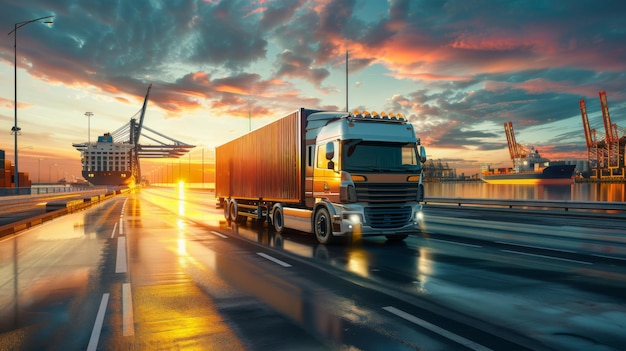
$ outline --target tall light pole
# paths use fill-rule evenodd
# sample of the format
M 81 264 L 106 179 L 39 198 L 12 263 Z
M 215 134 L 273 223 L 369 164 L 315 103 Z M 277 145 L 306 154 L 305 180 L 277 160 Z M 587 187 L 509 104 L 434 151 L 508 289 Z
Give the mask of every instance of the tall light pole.
M 93 113 L 91 112 L 85 112 L 85 114 L 83 115 L 87 116 L 88 120 L 88 144 L 90 144 L 90 119 L 93 115 Z
M 88 155 L 90 145 L 90 119 L 93 115 L 93 113 L 91 112 L 85 112 L 85 114 L 83 115 L 87 116 L 88 120 L 88 142 L 86 150 L 87 150 L 86 154 L 87 154 L 86 158 L 88 159 L 90 156 Z M 87 161 L 87 171 L 91 171 L 91 162 L 88 160 Z
M 40 184 L 41 184 L 41 180 L 40 176 L 41 170 L 40 172 L 41 164 L 41 160 L 43 160 L 42 158 L 38 158 L 38 174 L 37 183 Z
M 15 166 L 14 173 L 14 177 L 15 189 L 19 189 L 18 170 L 18 156 L 17 137 L 19 133 L 20 129 L 17 123 L 17 38 L 17 30 L 31 23 L 46 20 L 42 22 L 46 24 L 51 24 L 54 22 L 51 19 L 55 16 L 44 16 L 46 17 L 37 18 L 32 20 L 15 23 L 14 28 L 8 35 L 14 34 L 14 125 L 11 130 L 14 135 L 14 162 Z

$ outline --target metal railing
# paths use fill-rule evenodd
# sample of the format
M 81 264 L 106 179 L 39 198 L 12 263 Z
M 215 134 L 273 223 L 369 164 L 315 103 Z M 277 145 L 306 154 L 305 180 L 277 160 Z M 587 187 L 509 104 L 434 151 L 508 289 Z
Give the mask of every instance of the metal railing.
M 97 190 L 117 189 L 120 187 L 94 186 L 84 185 L 86 186 L 69 185 L 65 186 L 61 185 L 53 185 L 49 186 L 35 186 L 31 187 L 9 188 L 0 188 L 0 197 L 17 196 L 40 195 L 62 193 L 68 193 L 83 192 Z
M 568 211 L 571 210 L 577 210 L 581 211 L 596 210 L 608 212 L 613 211 L 618 211 L 622 213 L 626 213 L 626 203 L 622 202 L 606 202 L 602 201 L 598 202 L 584 201 L 554 200 L 526 200 L 504 199 L 489 199 L 467 198 L 427 197 L 424 200 L 424 204 L 437 204 L 463 206 L 476 206 L 502 208 L 511 208 L 526 209 L 530 208 L 537 209 L 547 209 Z

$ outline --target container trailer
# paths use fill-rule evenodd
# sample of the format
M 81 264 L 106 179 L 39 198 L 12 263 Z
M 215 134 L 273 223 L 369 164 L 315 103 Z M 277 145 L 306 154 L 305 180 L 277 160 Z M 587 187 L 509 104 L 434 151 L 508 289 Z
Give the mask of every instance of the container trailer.
M 366 236 L 383 235 L 390 241 L 404 240 L 409 234 L 418 232 L 423 219 L 421 203 L 424 197 L 422 178 L 423 165 L 426 160 L 426 152 L 410 123 L 400 115 L 359 112 L 333 112 L 300 108 L 294 112 L 216 148 L 216 196 L 227 221 L 239 221 L 249 217 L 270 223 L 278 234 L 287 228 L 314 234 L 319 243 L 328 244 L 340 237 L 360 238 Z

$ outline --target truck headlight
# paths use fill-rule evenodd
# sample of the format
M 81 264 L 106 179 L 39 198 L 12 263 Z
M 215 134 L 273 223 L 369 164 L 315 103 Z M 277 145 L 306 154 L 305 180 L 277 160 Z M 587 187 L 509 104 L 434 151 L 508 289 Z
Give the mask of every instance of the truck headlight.
M 415 214 L 415 220 L 419 222 L 421 222 L 423 219 L 423 212 L 421 211 L 417 211 Z
M 361 216 L 356 214 L 353 214 L 349 216 L 349 220 L 354 224 L 360 224 L 361 222 Z

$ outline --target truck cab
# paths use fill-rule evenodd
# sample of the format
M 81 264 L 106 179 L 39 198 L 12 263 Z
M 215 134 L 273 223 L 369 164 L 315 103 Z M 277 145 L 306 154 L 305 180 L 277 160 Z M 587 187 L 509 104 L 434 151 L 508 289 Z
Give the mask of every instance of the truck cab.
M 320 242 L 325 243 L 341 236 L 353 236 L 384 235 L 390 240 L 403 240 L 410 233 L 418 231 L 422 218 L 422 207 L 420 203 L 423 199 L 422 168 L 426 156 L 425 151 L 416 137 L 412 125 L 402 117 L 356 111 L 339 119 L 337 113 L 319 112 L 308 116 L 307 141 L 308 155 L 314 159 L 307 161 L 305 183 L 307 207 L 313 208 L 314 213 L 322 211 L 322 215 L 313 217 L 312 230 Z

